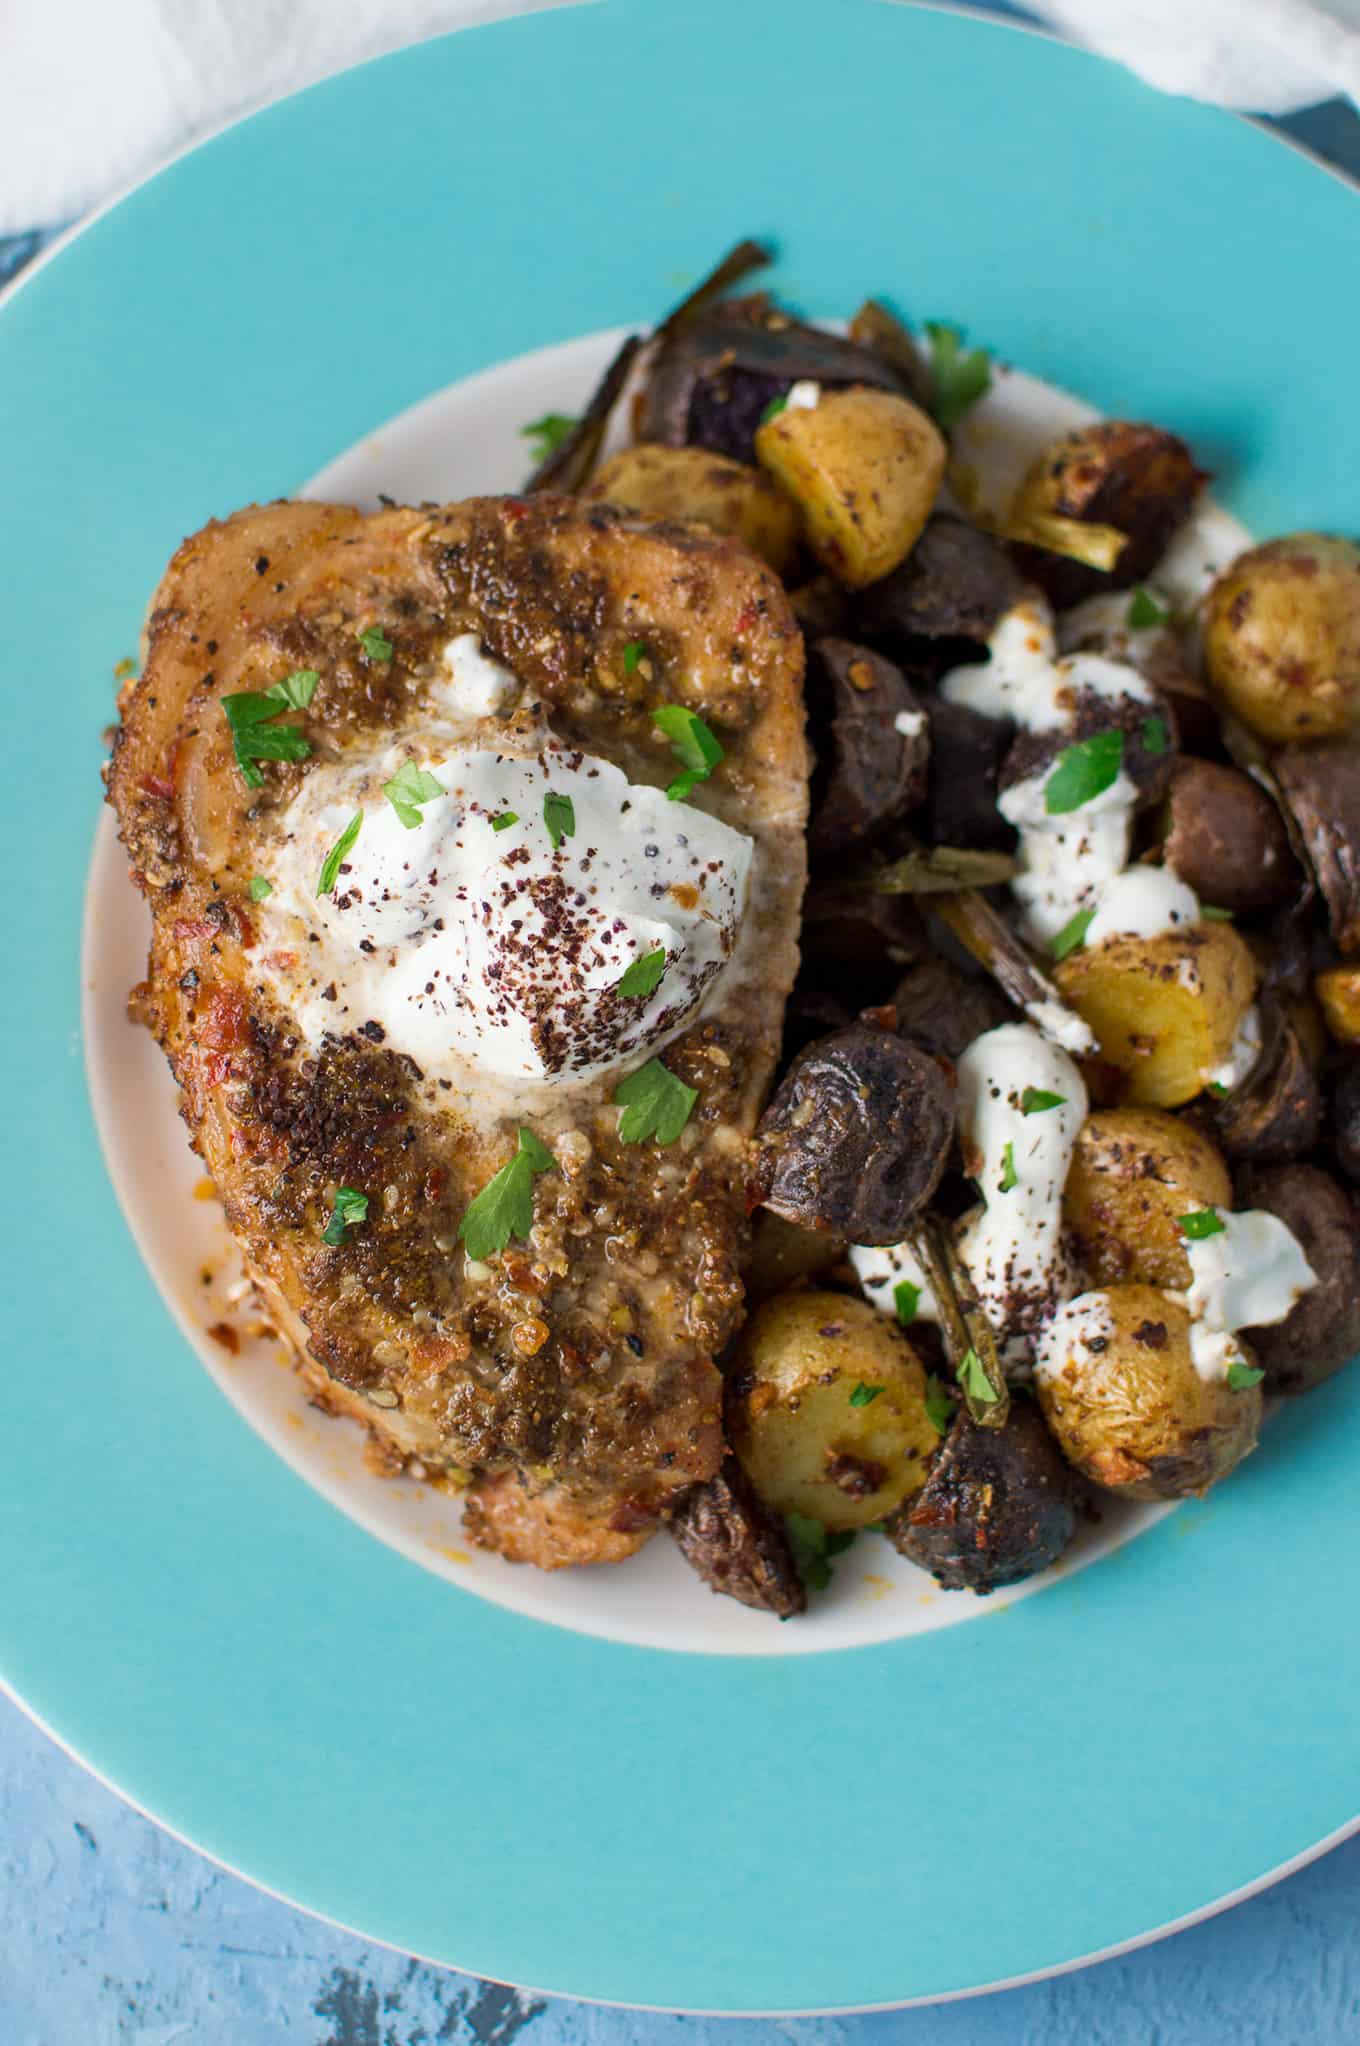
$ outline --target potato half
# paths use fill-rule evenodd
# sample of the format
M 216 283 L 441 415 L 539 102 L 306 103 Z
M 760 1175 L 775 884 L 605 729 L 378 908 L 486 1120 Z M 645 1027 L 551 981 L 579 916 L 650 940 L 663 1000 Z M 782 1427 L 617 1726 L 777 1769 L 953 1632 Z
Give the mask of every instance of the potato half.
M 1257 972 L 1248 946 L 1230 924 L 1212 923 L 1149 938 L 1125 936 L 1071 954 L 1056 967 L 1053 975 L 1065 1000 L 1083 1017 L 1098 1039 L 1101 1060 L 1122 1077 L 1122 1098 L 1133 1104 L 1169 1108 L 1191 1100 L 1230 1057 L 1240 1023 L 1254 996 Z
M 1244 553 L 1217 579 L 1204 602 L 1204 652 L 1210 683 L 1228 706 L 1260 736 L 1275 743 L 1343 736 L 1360 725 L 1360 548 L 1346 538 L 1305 532 L 1280 538 Z
M 815 407 L 789 405 L 760 427 L 755 438 L 756 457 L 800 510 L 806 541 L 820 562 L 844 584 L 857 589 L 884 576 L 904 559 L 923 530 L 945 472 L 946 444 L 932 420 L 908 399 L 885 391 L 856 386 L 821 394 Z
M 1192 1274 L 1178 1218 L 1203 1208 L 1231 1206 L 1232 1187 L 1227 1165 L 1217 1146 L 1202 1131 L 1164 1111 L 1131 1108 L 1095 1112 L 1080 1132 L 1064 1196 L 1063 1221 L 1075 1237 L 1078 1257 L 1092 1287 L 1137 1283 L 1174 1289 L 1188 1288 Z
M 884 1519 L 921 1488 L 941 1438 L 925 1407 L 926 1381 L 921 1361 L 896 1327 L 861 1299 L 828 1291 L 804 1290 L 783 1293 L 760 1305 L 745 1326 L 730 1387 L 728 1426 L 733 1447 L 764 1502 L 779 1513 L 801 1513 L 834 1530 L 850 1530 Z

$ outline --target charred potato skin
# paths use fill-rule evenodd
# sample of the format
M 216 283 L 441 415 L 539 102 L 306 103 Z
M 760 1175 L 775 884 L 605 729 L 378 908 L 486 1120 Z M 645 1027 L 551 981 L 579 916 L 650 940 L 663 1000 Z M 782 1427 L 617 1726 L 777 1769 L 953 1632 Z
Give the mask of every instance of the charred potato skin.
M 979 1428 L 962 1409 L 952 1423 L 921 1493 L 888 1524 L 889 1537 L 902 1555 L 931 1574 L 944 1590 L 971 1590 L 981 1597 L 1025 1579 L 1053 1564 L 1070 1544 L 1077 1522 L 1073 1473 L 1055 1444 L 1037 1408 L 1026 1398 L 1013 1396 L 1006 1424 L 1000 1430 Z
M 1360 738 L 1301 747 L 1289 746 L 1276 753 L 1271 764 L 1298 828 L 1327 909 L 1333 937 L 1342 953 L 1360 953 Z M 1357 577 L 1357 599 L 1360 603 L 1360 581 Z
M 1360 548 L 1339 537 L 1303 532 L 1270 541 L 1239 556 L 1213 584 L 1204 607 L 1204 650 L 1209 680 L 1223 703 L 1259 736 L 1275 744 L 1344 736 L 1360 723 Z
M 1246 1081 L 1214 1107 L 1214 1128 L 1224 1150 L 1233 1161 L 1284 1162 L 1312 1152 L 1321 1138 L 1324 1113 L 1323 1086 L 1301 1035 L 1282 1003 L 1268 998 L 1261 1002 L 1263 1049 Z
M 987 641 L 1004 614 L 1020 602 L 1030 587 L 995 540 L 969 522 L 949 513 L 933 513 L 915 546 L 897 569 L 853 595 L 851 606 L 855 628 L 872 643 L 883 646 L 913 670 L 926 669 L 932 677 L 957 664 L 980 659 Z
M 1192 1274 L 1178 1218 L 1198 1209 L 1231 1205 L 1232 1185 L 1228 1167 L 1217 1147 L 1204 1132 L 1162 1110 L 1125 1108 L 1093 1112 L 1080 1132 L 1064 1196 L 1063 1214 L 1077 1260 L 1093 1288 L 1138 1284 L 1176 1290 L 1189 1286 Z
M 930 729 L 930 771 L 926 798 L 920 817 L 920 830 L 929 843 L 1010 852 L 1017 843 L 1017 833 L 997 808 L 1003 766 L 1014 736 L 1014 725 L 932 695 L 925 700 Z
M 765 1206 L 788 1221 L 861 1244 L 888 1244 L 900 1241 L 913 1216 L 928 1202 L 940 1180 L 954 1134 L 954 1088 L 939 1063 L 891 1031 L 858 1022 L 804 1048 L 784 1075 L 758 1126 L 752 1188 Z
M 1188 515 L 1206 479 L 1183 440 L 1159 427 L 1137 422 L 1113 420 L 1096 423 L 1064 435 L 1043 454 L 1023 482 L 1011 515 L 1012 523 L 1040 514 L 1113 527 L 1127 537 L 1113 570 L 1102 570 L 1038 547 L 1017 543 L 1010 549 L 1019 567 L 1062 610 L 1103 591 L 1129 587 L 1147 577 Z
M 759 427 L 754 440 L 757 459 L 800 509 L 805 540 L 821 564 L 852 590 L 873 582 L 899 565 L 921 534 L 943 479 L 948 450 L 934 422 L 905 396 L 880 389 L 854 386 L 823 394 L 814 408 L 787 407 Z
M 1336 1081 L 1332 1098 L 1332 1115 L 1330 1121 L 1332 1149 L 1338 1165 L 1352 1183 L 1360 1187 L 1360 1058 L 1350 1058 L 1343 1067 Z
M 707 530 L 739 539 L 783 577 L 798 555 L 799 516 L 788 500 L 759 469 L 703 449 L 644 443 L 623 450 L 605 462 L 581 496 L 584 500 L 606 502 L 644 517 L 701 525 Z
M 1055 967 L 1053 976 L 1064 999 L 1081 1014 L 1100 1042 L 1100 1089 L 1111 1075 L 1120 1098 L 1130 1105 L 1175 1108 L 1192 1099 L 1229 1056 L 1239 1024 L 1256 991 L 1256 968 L 1249 948 L 1230 924 L 1212 923 L 1151 938 L 1118 937 L 1094 948 L 1076 950 Z
M 929 771 L 930 727 L 924 709 L 895 664 L 865 647 L 837 637 L 824 637 L 812 645 L 807 687 L 821 772 L 814 772 L 812 821 L 809 830 L 809 847 L 814 856 L 841 851 L 868 840 L 892 820 L 916 808 L 925 796 Z M 829 703 L 829 719 L 817 719 L 816 710 Z M 900 730 L 895 721 L 901 716 L 915 729 Z
M 1014 1017 L 1010 1006 L 990 979 L 966 974 L 939 955 L 933 953 L 913 967 L 898 984 L 894 998 L 898 1031 L 934 1058 L 955 1066 L 974 1039 Z
M 1062 1452 L 1081 1474 L 1120 1497 L 1142 1500 L 1168 1499 L 1200 1494 L 1227 1475 L 1256 1445 L 1263 1405 L 1259 1383 L 1235 1392 L 1223 1381 L 1202 1381 L 1191 1358 L 1188 1313 L 1183 1305 L 1157 1288 L 1133 1285 L 1103 1289 L 1115 1328 L 1102 1355 L 1085 1368 L 1039 1379 L 1038 1392 L 1042 1413 Z
M 803 1288 L 782 1294 L 758 1306 L 741 1334 L 728 1384 L 727 1435 L 758 1495 L 775 1513 L 802 1513 L 837 1531 L 859 1528 L 887 1518 L 920 1489 L 940 1438 L 925 1409 L 926 1380 L 922 1364 L 904 1335 L 865 1301 L 838 1293 Z M 858 1385 L 881 1388 L 870 1401 L 854 1407 L 849 1397 Z
M 1302 882 L 1280 814 L 1266 792 L 1238 768 L 1207 760 L 1182 758 L 1173 767 L 1162 819 L 1164 863 L 1205 902 L 1237 913 L 1276 906 L 1297 893 Z
M 716 1593 L 732 1598 L 749 1607 L 787 1619 L 806 1611 L 806 1593 L 796 1569 L 782 1525 L 759 1500 L 738 1459 L 729 1452 L 716 1476 L 685 1493 L 667 1521 L 675 1543 L 698 1576 Z
M 1307 1392 L 1339 1372 L 1360 1349 L 1360 1215 L 1354 1199 L 1323 1169 L 1303 1162 L 1268 1167 L 1248 1166 L 1238 1176 L 1239 1205 L 1264 1209 L 1278 1216 L 1296 1237 L 1319 1281 L 1280 1324 L 1244 1331 L 1264 1371 L 1270 1391 L 1292 1394 Z

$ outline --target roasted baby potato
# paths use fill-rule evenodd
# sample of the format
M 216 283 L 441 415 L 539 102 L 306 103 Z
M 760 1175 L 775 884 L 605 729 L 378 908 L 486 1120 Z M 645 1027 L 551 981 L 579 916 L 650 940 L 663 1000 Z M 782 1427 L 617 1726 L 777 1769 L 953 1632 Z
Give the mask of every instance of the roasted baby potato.
M 747 1300 L 754 1304 L 785 1290 L 797 1282 L 823 1274 L 845 1256 L 846 1243 L 822 1231 L 807 1230 L 763 1208 L 752 1219 L 751 1245 L 743 1274 Z
M 982 658 L 986 642 L 1001 618 L 1021 601 L 1028 586 L 993 537 L 951 513 L 933 513 L 908 557 L 892 572 L 851 599 L 855 629 L 916 667 L 945 667 Z
M 888 391 L 855 387 L 822 393 L 814 407 L 788 406 L 761 425 L 754 440 L 757 459 L 798 507 L 807 543 L 819 561 L 847 586 L 857 589 L 885 575 L 903 560 L 923 530 L 942 481 L 946 460 L 946 443 L 929 417 L 907 398 Z
M 1268 995 L 1260 1005 L 1264 1041 L 1261 1052 L 1244 1082 L 1214 1104 L 1214 1128 L 1225 1153 L 1232 1159 L 1277 1162 L 1303 1156 L 1317 1146 L 1323 1122 L 1323 1095 L 1320 1079 L 1300 1033 L 1283 1004 Z
M 1314 981 L 1314 988 L 1329 1032 L 1339 1044 L 1349 1047 L 1360 1046 L 1360 964 L 1334 967 L 1319 974 Z
M 1095 947 L 1075 951 L 1054 968 L 1054 978 L 1066 1002 L 1082 1016 L 1099 1040 L 1101 1062 L 1120 1076 L 1118 1090 L 1127 1103 L 1170 1109 L 1192 1099 L 1228 1060 L 1240 1024 L 1255 992 L 1256 968 L 1246 943 L 1228 923 L 1210 923 L 1153 937 L 1117 937 Z
M 1129 1499 L 1166 1499 L 1201 1493 L 1226 1475 L 1255 1447 L 1262 1411 L 1260 1383 L 1233 1390 L 1224 1379 L 1201 1379 L 1190 1350 L 1190 1318 L 1183 1304 L 1151 1286 L 1128 1285 L 1082 1296 L 1059 1315 L 1047 1337 L 1036 1380 L 1041 1409 L 1062 1451 L 1079 1471 L 1105 1488 Z M 1074 1331 L 1090 1328 L 1098 1304 L 1099 1348 L 1074 1338 Z
M 738 1459 L 729 1452 L 717 1476 L 685 1493 L 668 1521 L 671 1534 L 687 1562 L 711 1589 L 755 1609 L 771 1612 L 783 1620 L 806 1610 L 806 1593 L 793 1559 L 782 1524 L 757 1496 Z
M 623 450 L 603 464 L 593 481 L 581 494 L 584 499 L 604 501 L 649 518 L 686 521 L 741 540 L 783 577 L 798 553 L 799 514 L 784 494 L 760 470 L 704 449 L 645 443 Z
M 1080 1132 L 1064 1196 L 1063 1215 L 1080 1264 L 1093 1288 L 1131 1283 L 1174 1289 L 1187 1288 L 1192 1277 L 1178 1218 L 1204 1208 L 1230 1206 L 1232 1190 L 1227 1164 L 1211 1139 L 1194 1126 L 1158 1109 L 1123 1108 L 1092 1113 Z
M 806 1290 L 782 1294 L 758 1307 L 743 1330 L 729 1387 L 728 1435 L 761 1500 L 776 1512 L 805 1514 L 832 1529 L 855 1529 L 885 1518 L 921 1488 L 940 1437 L 925 1407 L 926 1383 L 924 1368 L 906 1338 L 867 1302 L 833 1292 Z
M 1276 743 L 1343 736 L 1360 725 L 1360 547 L 1340 537 L 1305 532 L 1277 539 L 1244 553 L 1219 576 L 1206 599 L 1203 624 L 1205 658 L 1210 681 L 1223 702 L 1260 737 Z
M 1019 543 L 1013 551 L 1022 569 L 1043 588 L 1057 607 L 1065 609 L 1103 590 L 1127 588 L 1148 576 L 1191 509 L 1205 479 L 1182 439 L 1153 425 L 1116 420 L 1099 422 L 1065 434 L 1045 451 L 1023 480 L 1006 525 Z M 1103 528 L 1115 537 L 1107 553 L 1093 529 L 1087 541 L 1082 528 Z
M 898 984 L 894 997 L 898 1031 L 932 1056 L 956 1064 L 976 1037 L 1012 1019 L 1013 1010 L 992 981 L 978 974 L 968 974 L 938 954 L 931 954 L 910 970 Z
M 1069 1544 L 1076 1524 L 1073 1475 L 1034 1405 L 1024 1397 L 1013 1399 L 1003 1428 L 979 1428 L 962 1409 L 955 1418 L 922 1491 L 888 1523 L 887 1533 L 900 1553 L 930 1573 L 944 1589 L 970 1589 L 981 1596 L 1024 1579 L 1051 1565 Z
M 838 637 L 822 637 L 811 644 L 806 687 L 813 745 L 818 764 L 814 771 L 809 846 L 813 855 L 839 852 L 868 840 L 885 825 L 920 806 L 928 785 L 930 726 L 924 707 L 893 662 L 863 646 Z
M 1343 1368 L 1360 1349 L 1360 1214 L 1353 1199 L 1328 1173 L 1306 1163 L 1244 1168 L 1238 1179 L 1239 1205 L 1266 1210 L 1280 1218 L 1296 1238 L 1319 1283 L 1301 1296 L 1288 1316 L 1278 1324 L 1245 1331 L 1271 1391 L 1293 1394 L 1309 1391 Z
M 1163 862 L 1206 903 L 1232 911 L 1248 911 L 1280 904 L 1299 889 L 1301 878 L 1280 813 L 1266 792 L 1237 767 L 1188 757 L 1176 762 L 1161 818 Z
M 1292 814 L 1327 909 L 1332 936 L 1342 953 L 1360 952 L 1360 738 L 1284 748 L 1272 760 L 1275 777 Z

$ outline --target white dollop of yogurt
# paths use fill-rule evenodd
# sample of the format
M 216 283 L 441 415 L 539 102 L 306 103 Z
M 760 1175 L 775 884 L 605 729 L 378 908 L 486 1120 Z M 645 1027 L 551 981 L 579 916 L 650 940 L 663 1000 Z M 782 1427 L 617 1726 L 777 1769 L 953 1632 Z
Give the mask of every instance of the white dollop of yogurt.
M 1193 1277 L 1185 1301 L 1192 1320 L 1190 1341 L 1193 1360 L 1202 1379 L 1223 1378 L 1233 1362 L 1243 1362 L 1241 1348 L 1233 1339 L 1239 1329 L 1276 1325 L 1287 1317 L 1304 1293 L 1317 1284 L 1317 1278 L 1296 1238 L 1281 1218 L 1263 1210 L 1220 1211 L 1221 1230 L 1185 1243 Z
M 259 970 L 291 1010 L 311 1044 L 356 1032 L 413 1058 L 427 1079 L 447 1082 L 475 1100 L 486 1083 L 514 1092 L 583 1085 L 669 1041 L 693 1019 L 734 953 L 746 900 L 753 842 L 720 819 L 649 786 L 631 783 L 619 767 L 564 745 L 531 710 L 509 725 L 504 714 L 523 694 L 520 683 L 469 635 L 450 643 L 435 691 L 437 709 L 423 729 L 379 750 L 356 748 L 312 768 L 280 823 L 276 844 L 259 855 L 273 891 L 260 907 Z M 405 767 L 433 777 L 441 793 L 419 799 L 417 824 L 406 828 L 382 787 Z M 363 820 L 329 893 L 317 895 L 322 864 L 356 812 Z M 618 989 L 625 971 L 660 952 L 665 963 L 655 989 L 631 996 Z
M 1201 921 L 1200 903 L 1194 892 L 1168 869 L 1137 864 L 1115 875 L 1100 892 L 1097 908 L 1084 937 L 1088 949 L 1120 936 L 1151 938 L 1172 930 L 1191 928 Z
M 1241 1016 L 1227 1060 L 1207 1074 L 1207 1083 L 1217 1089 L 1227 1092 L 1239 1085 L 1249 1076 L 1258 1059 L 1263 1042 L 1260 1010 L 1253 1003 Z
M 939 1307 L 928 1276 L 909 1243 L 889 1246 L 851 1246 L 849 1260 L 871 1303 L 890 1316 L 897 1315 L 897 1287 L 905 1282 L 916 1290 L 915 1308 L 912 1319 L 937 1324 L 940 1320 Z
M 792 384 L 786 395 L 784 409 L 815 409 L 820 401 L 822 387 L 816 380 L 803 379 Z

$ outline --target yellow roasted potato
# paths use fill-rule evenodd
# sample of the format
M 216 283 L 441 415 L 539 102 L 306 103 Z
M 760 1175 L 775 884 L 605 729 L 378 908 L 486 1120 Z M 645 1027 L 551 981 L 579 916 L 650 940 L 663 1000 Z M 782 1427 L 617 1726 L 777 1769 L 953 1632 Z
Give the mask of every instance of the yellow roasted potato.
M 925 1408 L 926 1380 L 920 1360 L 896 1326 L 859 1298 L 821 1290 L 794 1290 L 764 1301 L 745 1324 L 730 1385 L 728 1428 L 732 1445 L 763 1502 L 777 1512 L 803 1514 L 834 1530 L 851 1530 L 882 1519 L 920 1490 L 941 1438 Z
M 1200 1377 L 1190 1347 L 1190 1319 L 1185 1307 L 1168 1294 L 1150 1286 L 1130 1285 L 1084 1294 L 1061 1311 L 1045 1337 L 1036 1368 L 1036 1390 L 1048 1426 L 1069 1461 L 1088 1478 L 1122 1497 L 1165 1500 L 1203 1492 L 1233 1469 L 1255 1446 L 1263 1409 L 1259 1382 L 1235 1390 L 1225 1377 Z M 1251 1368 L 1250 1352 L 1238 1342 L 1241 1362 Z
M 1222 701 L 1262 738 L 1275 743 L 1343 736 L 1360 726 L 1360 546 L 1337 536 L 1301 533 L 1268 542 L 1241 555 L 1214 583 L 1205 602 L 1203 633 L 1204 655 L 1210 682 Z
M 843 584 L 856 589 L 884 576 L 904 559 L 924 528 L 944 475 L 947 445 L 935 425 L 921 409 L 901 395 L 861 386 L 821 393 L 812 408 L 791 403 L 760 427 L 754 440 L 757 459 L 798 507 L 807 543 L 817 558 Z
M 1203 1208 L 1231 1206 L 1231 1177 L 1220 1150 L 1205 1133 L 1163 1110 L 1123 1108 L 1092 1113 L 1080 1131 L 1064 1195 L 1063 1216 L 1090 1286 L 1138 1283 L 1177 1290 L 1187 1288 L 1192 1275 L 1178 1218 Z
M 678 447 L 645 443 L 624 450 L 604 463 L 581 497 L 606 502 L 649 518 L 685 521 L 741 540 L 781 576 L 790 569 L 798 549 L 800 524 L 797 510 L 767 476 L 750 465 L 698 447 Z
M 1315 977 L 1314 988 L 1329 1032 L 1338 1043 L 1348 1046 L 1360 1046 L 1360 965 L 1350 964 L 1328 969 Z
M 1194 1098 L 1229 1059 L 1237 1032 L 1254 994 L 1257 976 L 1250 949 L 1229 923 L 1208 923 L 1151 937 L 1123 936 L 1072 953 L 1053 970 L 1064 999 L 1083 1017 L 1099 1041 L 1100 1063 L 1119 1077 L 1118 1094 L 1126 1103 L 1171 1108 Z

